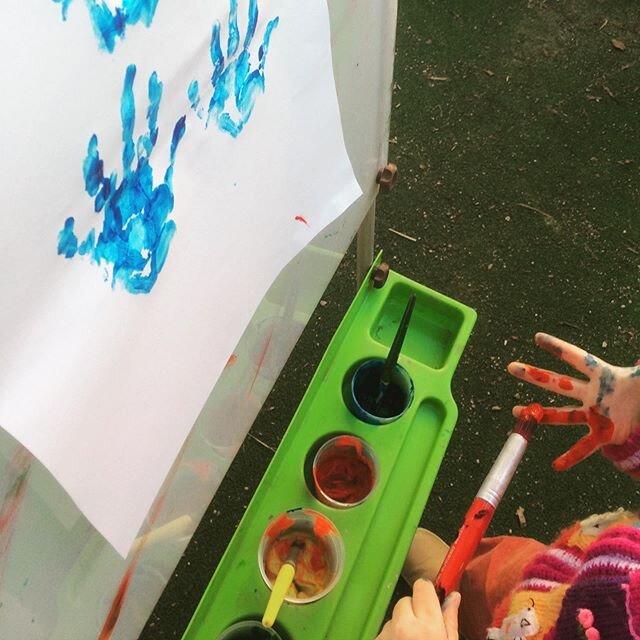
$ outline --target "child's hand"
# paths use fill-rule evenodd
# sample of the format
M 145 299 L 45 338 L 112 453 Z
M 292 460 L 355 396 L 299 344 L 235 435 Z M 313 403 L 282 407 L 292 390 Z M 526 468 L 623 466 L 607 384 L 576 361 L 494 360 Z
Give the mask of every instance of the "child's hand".
M 586 424 L 590 431 L 552 464 L 556 470 L 567 470 L 605 445 L 624 443 L 640 425 L 640 367 L 621 367 L 613 366 L 591 355 L 580 348 L 544 333 L 537 333 L 535 337 L 536 344 L 568 364 L 588 378 L 587 380 L 570 377 L 517 362 L 510 363 L 508 370 L 512 375 L 542 388 L 580 401 L 581 405 L 558 408 L 545 407 L 542 423 L 558 425 Z M 512 411 L 518 417 L 523 407 L 517 405 Z
M 441 610 L 433 583 L 421 579 L 416 581 L 413 587 L 413 596 L 402 598 L 394 608 L 391 620 L 385 624 L 376 640 L 458 640 L 458 611 L 460 603 L 460 594 L 456 592 L 451 593 L 445 601 Z

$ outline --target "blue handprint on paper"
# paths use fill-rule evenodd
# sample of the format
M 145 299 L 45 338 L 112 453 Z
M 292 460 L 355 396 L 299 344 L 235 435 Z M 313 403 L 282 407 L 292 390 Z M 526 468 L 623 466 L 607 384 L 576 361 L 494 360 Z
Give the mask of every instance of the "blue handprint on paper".
M 85 0 L 94 31 L 99 41 L 101 47 L 111 53 L 115 50 L 116 38 L 124 39 L 127 25 L 134 25 L 141 21 L 148 27 L 151 25 L 159 0 L 122 0 L 122 6 L 111 10 L 104 0 Z M 68 9 L 73 0 L 53 0 L 53 2 L 61 4 L 63 21 L 67 19 Z
M 206 115 L 206 127 L 212 119 L 219 129 L 236 138 L 250 118 L 258 94 L 265 91 L 265 79 L 264 72 L 271 36 L 280 21 L 277 16 L 267 23 L 262 43 L 258 47 L 256 68 L 252 69 L 250 49 L 256 32 L 258 17 L 257 0 L 249 0 L 247 31 L 241 49 L 237 13 L 237 0 L 230 0 L 230 8 L 228 24 L 228 35 L 226 59 L 222 51 L 220 36 L 221 24 L 217 22 L 213 24 L 210 51 L 210 55 L 213 66 L 211 84 L 213 91 Z M 202 108 L 198 80 L 193 80 L 188 89 L 188 97 L 192 108 L 200 119 L 204 119 L 206 111 Z M 231 109 L 236 113 L 233 117 L 230 113 Z
M 73 217 L 68 218 L 58 236 L 58 254 L 70 259 L 78 255 L 89 255 L 95 263 L 112 268 L 112 288 L 119 280 L 129 293 L 148 293 L 153 287 L 165 263 L 171 242 L 176 230 L 176 223 L 168 218 L 174 207 L 174 198 L 172 182 L 176 151 L 185 131 L 185 115 L 175 123 L 171 141 L 169 165 L 165 172 L 163 183 L 153 187 L 153 169 L 149 161 L 158 139 L 157 120 L 163 86 L 154 71 L 150 76 L 148 86 L 149 105 L 146 115 L 148 131 L 140 135 L 134 145 L 135 105 L 133 87 L 136 71 L 135 65 L 130 65 L 126 71 L 121 106 L 123 150 L 122 154 L 123 174 L 120 183 L 116 172 L 105 177 L 103 161 L 99 155 L 97 135 L 91 136 L 83 166 L 83 172 L 86 192 L 94 199 L 95 213 L 105 212 L 102 228 L 97 238 L 94 229 L 90 230 L 85 240 L 79 243 L 75 231 L 75 221 Z

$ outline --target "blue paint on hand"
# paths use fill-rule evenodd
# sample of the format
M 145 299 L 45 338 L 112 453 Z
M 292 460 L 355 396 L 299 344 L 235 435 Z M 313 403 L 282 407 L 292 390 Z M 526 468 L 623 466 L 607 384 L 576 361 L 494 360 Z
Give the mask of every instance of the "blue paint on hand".
M 97 135 L 92 135 L 89 141 L 83 171 L 86 193 L 94 199 L 94 211 L 104 215 L 102 229 L 96 238 L 95 230 L 91 229 L 85 240 L 79 243 L 74 229 L 75 221 L 73 217 L 68 218 L 58 236 L 58 254 L 70 259 L 77 255 L 89 255 L 94 263 L 112 267 L 112 288 L 119 280 L 129 293 L 148 293 L 153 287 L 165 263 L 171 242 L 176 230 L 175 221 L 167 219 L 175 206 L 172 182 L 176 151 L 186 129 L 185 116 L 181 117 L 174 126 L 171 142 L 169 163 L 162 183 L 154 187 L 153 170 L 150 160 L 158 139 L 157 119 L 163 87 L 155 72 L 150 75 L 148 86 L 149 105 L 146 115 L 148 130 L 139 136 L 134 145 L 135 107 L 133 88 L 136 71 L 135 65 L 130 65 L 126 71 L 121 103 L 123 176 L 119 182 L 117 173 L 104 174 L 104 163 L 99 154 Z
M 126 27 L 141 22 L 147 27 L 151 25 L 159 0 L 122 0 L 122 6 L 117 7 L 112 11 L 103 0 L 85 0 L 95 34 L 98 38 L 101 47 L 111 53 L 115 50 L 116 38 L 124 39 Z M 61 5 L 63 21 L 67 19 L 69 5 L 73 0 L 52 0 Z
M 230 0 L 230 7 L 228 23 L 228 36 L 225 59 L 220 39 L 221 26 L 219 22 L 214 23 L 211 36 L 210 53 L 213 70 L 211 78 L 212 93 L 207 112 L 206 127 L 212 119 L 219 129 L 235 138 L 242 130 L 251 116 L 257 96 L 265 91 L 265 80 L 264 71 L 272 32 L 279 24 L 279 17 L 275 17 L 267 24 L 262 42 L 258 48 L 256 67 L 252 69 L 250 48 L 255 35 L 258 19 L 258 11 L 257 0 L 249 0 L 247 31 L 240 49 L 240 34 L 237 18 L 237 0 Z M 199 106 L 201 101 L 198 84 L 195 79 L 189 86 L 188 95 L 191 107 L 202 120 L 205 115 L 204 110 Z M 235 112 L 235 116 L 230 113 L 231 107 Z
M 613 393 L 616 380 L 615 376 L 611 370 L 604 367 L 599 378 L 599 388 L 596 400 L 596 406 L 600 407 L 606 395 Z
M 587 354 L 584 359 L 584 363 L 588 368 L 593 369 L 598 366 L 598 361 L 595 357 L 590 354 Z

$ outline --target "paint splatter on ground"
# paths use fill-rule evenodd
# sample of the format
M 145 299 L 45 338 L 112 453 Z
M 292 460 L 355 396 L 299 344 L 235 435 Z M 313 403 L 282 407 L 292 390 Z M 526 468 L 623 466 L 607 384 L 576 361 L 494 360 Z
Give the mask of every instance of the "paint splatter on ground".
M 250 50 L 256 33 L 259 15 L 257 0 L 249 0 L 247 30 L 240 48 L 240 33 L 237 16 L 237 0 L 230 0 L 230 9 L 228 23 L 228 38 L 225 57 L 222 50 L 221 39 L 221 24 L 216 21 L 212 28 L 210 55 L 213 68 L 211 79 L 212 94 L 207 110 L 202 105 L 199 83 L 194 79 L 189 86 L 187 93 L 191 107 L 200 119 L 205 120 L 207 128 L 212 120 L 220 130 L 234 137 L 238 136 L 250 118 L 258 95 L 265 92 L 265 68 L 272 31 L 278 26 L 279 17 L 272 18 L 266 26 L 263 39 L 257 50 L 257 66 L 252 68 Z
M 75 218 L 68 217 L 58 236 L 58 253 L 68 259 L 88 255 L 93 262 L 110 270 L 112 287 L 119 281 L 129 293 L 150 293 L 165 263 L 171 242 L 176 231 L 176 223 L 168 218 L 174 207 L 174 198 L 172 182 L 176 151 L 185 131 L 185 116 L 181 117 L 175 124 L 171 141 L 169 165 L 165 172 L 163 182 L 154 187 L 153 167 L 149 163 L 159 135 L 157 120 L 163 87 L 155 72 L 151 74 L 148 84 L 149 105 L 146 115 L 149 130 L 140 135 L 134 145 L 135 105 L 133 89 L 136 71 L 135 65 L 130 65 L 126 71 L 121 107 L 123 150 L 122 154 L 123 174 L 120 181 L 116 171 L 105 177 L 104 164 L 99 154 L 97 134 L 91 136 L 83 166 L 86 193 L 93 198 L 95 212 L 104 214 L 102 229 L 96 238 L 95 228 L 90 230 L 85 240 L 79 243 L 75 230 Z
M 124 39 L 127 27 L 141 22 L 147 27 L 151 26 L 159 0 L 123 0 L 122 5 L 111 9 L 104 0 L 85 0 L 86 5 L 95 34 L 98 39 L 100 47 L 112 53 L 115 47 L 117 38 Z M 73 0 L 53 0 L 53 2 L 60 4 L 62 9 L 62 18 L 66 21 L 68 14 L 68 9 Z

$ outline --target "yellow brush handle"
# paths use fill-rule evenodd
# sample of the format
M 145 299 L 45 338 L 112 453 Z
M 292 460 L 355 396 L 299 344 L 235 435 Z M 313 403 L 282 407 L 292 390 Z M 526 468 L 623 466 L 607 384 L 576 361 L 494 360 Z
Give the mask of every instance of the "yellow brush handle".
M 293 580 L 295 572 L 295 567 L 289 563 L 285 563 L 281 567 L 275 580 L 269 600 L 264 614 L 262 620 L 262 624 L 270 629 L 273 625 L 289 588 Z

